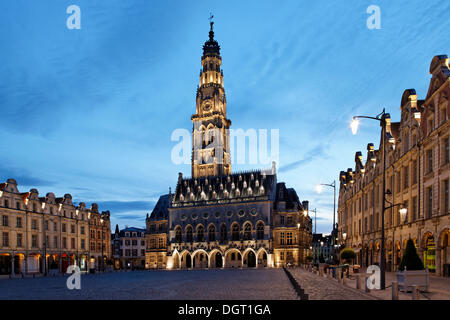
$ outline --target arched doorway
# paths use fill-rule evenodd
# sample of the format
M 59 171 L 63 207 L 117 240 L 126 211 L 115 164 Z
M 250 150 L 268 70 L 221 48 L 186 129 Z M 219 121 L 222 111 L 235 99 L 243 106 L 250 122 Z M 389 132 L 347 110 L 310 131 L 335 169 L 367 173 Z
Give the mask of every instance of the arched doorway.
M 258 254 L 258 267 L 267 267 L 267 254 L 265 250 L 261 250 Z
M 20 274 L 25 273 L 25 269 L 24 264 L 25 264 L 24 259 L 25 255 L 21 253 L 17 253 L 14 257 L 14 273 L 16 274 Z
M 9 254 L 0 254 L 0 275 L 7 275 L 11 274 L 11 255 Z
M 425 269 L 427 267 L 429 271 L 433 273 L 436 271 L 436 250 L 434 238 L 432 234 L 431 233 L 427 233 L 424 237 L 424 250 L 423 254 L 424 254 L 423 260 Z
M 193 268 L 198 268 L 196 269 L 203 268 L 208 268 L 208 256 L 206 252 L 202 250 L 201 251 L 197 251 L 193 256 Z
M 222 268 L 223 264 L 223 260 L 222 255 L 220 252 L 217 252 L 215 255 L 215 267 L 218 268 Z
M 238 268 L 242 267 L 242 256 L 238 249 L 231 249 L 225 253 L 225 267 L 230 268 Z
M 180 267 L 180 256 L 178 252 L 175 252 L 172 259 L 173 259 L 172 269 L 179 269 Z
M 244 260 L 244 265 L 245 263 L 248 268 L 255 268 L 256 266 L 256 256 L 252 250 L 249 250 L 247 254 L 245 259 Z
M 446 277 L 450 277 L 450 229 L 446 228 L 445 230 L 441 232 L 440 237 L 439 243 L 440 245 L 440 275 Z
M 181 255 L 181 264 L 182 268 L 188 268 L 186 269 L 192 268 L 192 259 L 190 253 L 186 252 L 185 253 Z

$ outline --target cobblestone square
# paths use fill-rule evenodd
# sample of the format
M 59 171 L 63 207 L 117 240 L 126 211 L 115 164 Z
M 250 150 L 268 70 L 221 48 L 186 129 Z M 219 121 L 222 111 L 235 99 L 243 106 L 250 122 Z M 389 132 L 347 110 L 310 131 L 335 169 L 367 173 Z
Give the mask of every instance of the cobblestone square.
M 145 271 L 125 272 L 119 272 L 81 276 L 81 290 L 69 290 L 66 286 L 67 276 L 52 277 L 46 278 L 6 279 L 0 280 L 0 299 L 86 299 L 93 300 L 126 299 L 140 300 L 144 299 L 203 300 L 292 300 L 298 298 L 283 270 L 277 269 L 246 270 L 242 269 L 224 269 L 220 270 Z

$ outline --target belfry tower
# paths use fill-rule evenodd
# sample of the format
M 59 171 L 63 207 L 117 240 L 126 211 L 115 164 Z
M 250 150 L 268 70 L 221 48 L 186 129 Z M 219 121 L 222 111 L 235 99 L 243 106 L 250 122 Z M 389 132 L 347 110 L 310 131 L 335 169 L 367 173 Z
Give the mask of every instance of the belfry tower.
M 218 43 L 214 38 L 213 23 L 211 20 L 210 25 L 209 40 L 204 43 L 203 50 L 203 55 L 201 60 L 202 66 L 200 73 L 200 81 L 197 89 L 196 102 L 196 112 L 191 118 L 193 125 L 192 173 L 193 178 L 201 177 L 226 175 L 231 174 L 231 160 L 229 148 L 229 128 L 231 124 L 230 120 L 226 118 L 226 100 L 225 91 L 223 85 L 223 71 L 221 67 L 222 62 L 220 54 L 220 47 Z

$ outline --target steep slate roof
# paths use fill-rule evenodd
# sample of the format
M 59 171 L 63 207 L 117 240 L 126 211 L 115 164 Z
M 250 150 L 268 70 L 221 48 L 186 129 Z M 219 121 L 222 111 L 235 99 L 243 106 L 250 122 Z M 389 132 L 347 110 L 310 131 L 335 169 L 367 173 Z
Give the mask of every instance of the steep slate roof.
M 296 203 L 299 210 L 303 210 L 303 207 L 295 190 L 296 189 L 290 188 L 286 188 L 286 186 L 284 182 L 280 182 L 282 183 L 277 183 L 276 188 L 276 197 L 274 207 L 276 209 L 279 201 L 280 202 L 281 201 L 286 202 L 286 209 L 291 209 L 295 208 Z
M 170 203 L 171 194 L 161 195 L 151 214 L 148 220 L 167 220 L 169 215 L 168 210 Z
M 138 236 L 140 236 L 140 233 L 145 233 L 146 229 L 144 229 L 133 227 L 130 227 L 120 230 L 120 234 L 119 232 L 120 237 L 125 237 L 125 232 L 138 232 Z
M 192 178 L 186 179 L 180 178 L 177 184 L 175 195 L 172 202 L 172 206 L 177 207 L 182 206 L 205 205 L 211 205 L 219 203 L 223 203 L 264 200 L 273 199 L 276 182 L 276 175 L 269 170 L 251 171 L 216 177 L 210 177 Z

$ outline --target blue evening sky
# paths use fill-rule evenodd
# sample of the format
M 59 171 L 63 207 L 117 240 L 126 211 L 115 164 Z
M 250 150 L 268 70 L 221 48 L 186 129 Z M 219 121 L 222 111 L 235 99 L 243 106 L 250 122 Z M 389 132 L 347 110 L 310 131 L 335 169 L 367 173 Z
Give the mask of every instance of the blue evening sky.
M 428 67 L 434 55 L 450 53 L 450 20 L 445 16 L 450 10 L 450 1 L 363 1 L 247 1 L 53 0 L 5 0 L 0 2 L 0 128 L 0 181 L 15 177 L 22 193 L 36 187 L 42 196 L 51 191 L 58 196 L 71 192 L 75 202 L 99 203 L 100 210 L 111 210 L 113 225 L 144 227 L 146 213 L 151 211 L 159 195 L 174 189 L 179 171 L 190 177 L 190 165 L 176 165 L 171 162 L 171 151 L 175 144 L 170 138 L 173 131 L 178 128 L 192 129 L 190 117 L 195 111 L 195 93 L 199 75 L 202 46 L 208 36 L 210 11 L 215 15 L 215 36 L 222 48 L 224 79 L 232 128 L 280 129 L 280 151 L 278 178 L 297 190 L 301 200 L 308 200 L 318 211 L 318 232 L 330 232 L 332 217 L 333 197 L 331 188 L 319 195 L 314 191 L 317 183 L 329 183 L 338 178 L 339 171 L 354 166 L 354 151 L 365 151 L 368 142 L 378 143 L 379 129 L 376 122 L 365 121 L 358 136 L 351 135 L 349 124 L 352 114 L 376 115 L 386 106 L 394 121 L 398 121 L 401 95 L 406 88 L 415 88 L 421 99 L 426 93 L 429 80 Z M 73 3 L 81 7 L 81 30 L 68 30 L 66 8 Z M 369 30 L 366 26 L 368 5 L 378 5 L 381 10 L 381 30 Z M 232 170 L 265 167 L 261 165 L 234 165 Z

